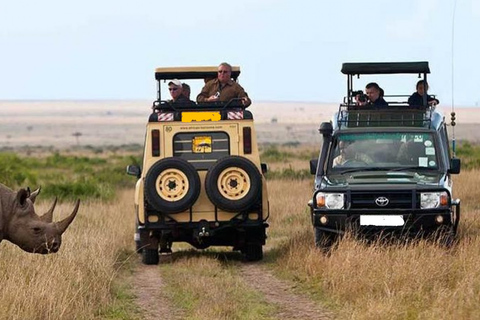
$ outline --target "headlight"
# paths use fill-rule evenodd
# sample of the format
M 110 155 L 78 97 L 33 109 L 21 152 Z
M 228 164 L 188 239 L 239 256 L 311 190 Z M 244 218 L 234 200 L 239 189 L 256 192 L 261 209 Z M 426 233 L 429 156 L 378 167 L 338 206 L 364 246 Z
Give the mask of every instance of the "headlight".
M 344 194 L 340 193 L 317 193 L 316 196 L 316 201 L 317 207 L 324 207 L 330 209 L 343 209 L 344 207 Z
M 444 191 L 445 192 L 433 192 L 421 193 L 420 201 L 420 208 L 423 209 L 430 209 L 447 206 L 448 204 L 448 193 Z

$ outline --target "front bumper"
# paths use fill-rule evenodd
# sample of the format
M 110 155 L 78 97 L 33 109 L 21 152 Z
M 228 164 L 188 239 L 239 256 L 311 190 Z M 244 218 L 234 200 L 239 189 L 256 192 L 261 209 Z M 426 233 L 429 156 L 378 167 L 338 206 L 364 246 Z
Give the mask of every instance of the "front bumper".
M 436 210 L 394 211 L 371 212 L 373 210 L 331 210 L 327 211 L 323 210 L 311 210 L 313 226 L 328 232 L 342 234 L 347 230 L 354 230 L 363 233 L 391 232 L 395 233 L 417 235 L 421 233 L 426 233 L 435 232 L 438 228 L 452 227 L 455 232 L 458 225 L 459 215 L 459 210 L 453 209 Z M 404 222 L 403 225 L 396 226 L 368 225 L 361 225 L 360 218 L 362 215 L 369 216 L 401 216 Z

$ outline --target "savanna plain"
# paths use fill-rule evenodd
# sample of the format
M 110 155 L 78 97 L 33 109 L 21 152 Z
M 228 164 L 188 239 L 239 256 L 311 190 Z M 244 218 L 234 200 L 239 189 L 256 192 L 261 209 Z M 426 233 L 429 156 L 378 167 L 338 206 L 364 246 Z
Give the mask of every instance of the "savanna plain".
M 464 128 L 477 126 L 479 111 L 467 108 L 468 116 L 457 110 L 457 156 L 462 159 L 462 172 L 454 177 L 454 197 L 462 200 L 462 219 L 460 223 L 458 242 L 450 248 L 431 240 L 404 240 L 396 242 L 367 242 L 348 234 L 327 254 L 313 246 L 313 231 L 306 203 L 312 197 L 313 178 L 309 172 L 309 160 L 318 156 L 321 140 L 317 130 L 319 123 L 328 120 L 334 107 L 311 104 L 267 103 L 252 111 L 259 121 L 256 125 L 262 160 L 270 166 L 267 175 L 270 206 L 268 237 L 263 262 L 245 263 L 239 254 L 230 252 L 229 248 L 211 248 L 199 252 L 183 244 L 174 244 L 172 255 L 162 256 L 159 266 L 142 266 L 133 240 L 134 222 L 133 198 L 135 179 L 125 174 L 126 164 L 141 164 L 144 125 L 148 114 L 148 104 L 128 102 L 58 102 L 1 102 L 0 133 L 3 143 L 0 149 L 0 182 L 12 188 L 43 186 L 36 207 L 38 214 L 47 211 L 55 196 L 61 200 L 55 212 L 56 221 L 69 214 L 76 198 L 83 200 L 78 215 L 63 237 L 63 243 L 58 253 L 46 256 L 30 254 L 5 241 L 0 244 L 0 319 L 307 319 L 480 319 L 480 206 L 476 201 L 480 196 L 480 156 L 479 133 Z M 316 313 L 302 313 L 309 308 L 321 310 Z M 280 287 L 272 285 L 272 281 L 284 285 Z

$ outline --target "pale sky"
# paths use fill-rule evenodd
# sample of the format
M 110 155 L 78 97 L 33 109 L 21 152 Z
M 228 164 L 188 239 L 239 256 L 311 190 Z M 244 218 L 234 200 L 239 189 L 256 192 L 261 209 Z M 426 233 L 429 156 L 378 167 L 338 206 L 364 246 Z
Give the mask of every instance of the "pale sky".
M 303 101 L 339 103 L 346 91 L 346 78 L 340 71 L 342 62 L 429 61 L 431 72 L 429 76 L 430 92 L 438 96 L 442 105 L 452 105 L 452 80 L 454 104 L 460 106 L 480 105 L 480 64 L 478 60 L 480 49 L 480 0 L 452 0 L 339 0 L 335 1 L 313 0 L 246 0 L 242 1 L 194 0 L 172 1 L 151 0 L 129 1 L 122 0 L 44 1 L 0 0 L 0 100 L 51 99 L 156 99 L 155 67 L 216 65 L 224 61 L 241 66 L 240 82 L 254 101 Z M 376 80 L 385 90 L 386 94 L 412 94 L 418 79 L 414 74 L 406 77 L 384 76 L 368 76 L 357 80 L 359 90 L 368 82 Z M 193 96 L 200 88 L 200 84 L 193 84 Z

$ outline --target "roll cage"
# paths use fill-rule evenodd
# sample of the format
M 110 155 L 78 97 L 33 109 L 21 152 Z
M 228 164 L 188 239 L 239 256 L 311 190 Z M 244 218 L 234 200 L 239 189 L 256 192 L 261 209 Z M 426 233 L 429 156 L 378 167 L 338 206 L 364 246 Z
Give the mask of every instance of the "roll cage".
M 164 67 L 155 69 L 155 78 L 157 81 L 157 100 L 161 102 L 161 92 L 160 88 L 162 80 L 165 82 L 168 80 L 177 79 L 181 80 L 190 79 L 213 79 L 217 78 L 218 68 L 217 66 L 205 66 L 203 67 Z M 236 82 L 240 74 L 240 66 L 232 66 L 232 71 L 231 76 Z
M 419 77 L 426 81 L 427 79 L 427 75 L 430 71 L 428 62 L 424 61 L 418 62 L 381 62 L 343 63 L 341 71 L 343 74 L 347 75 L 347 95 L 344 99 L 344 104 L 349 105 L 355 105 L 354 99 L 355 93 L 354 95 L 353 81 L 354 75 L 359 79 L 361 75 L 382 74 L 418 74 Z M 389 101 L 390 106 L 404 106 L 407 104 L 403 101 Z M 407 96 L 397 95 L 389 95 L 390 98 L 404 98 Z M 423 105 L 427 105 L 426 97 Z

